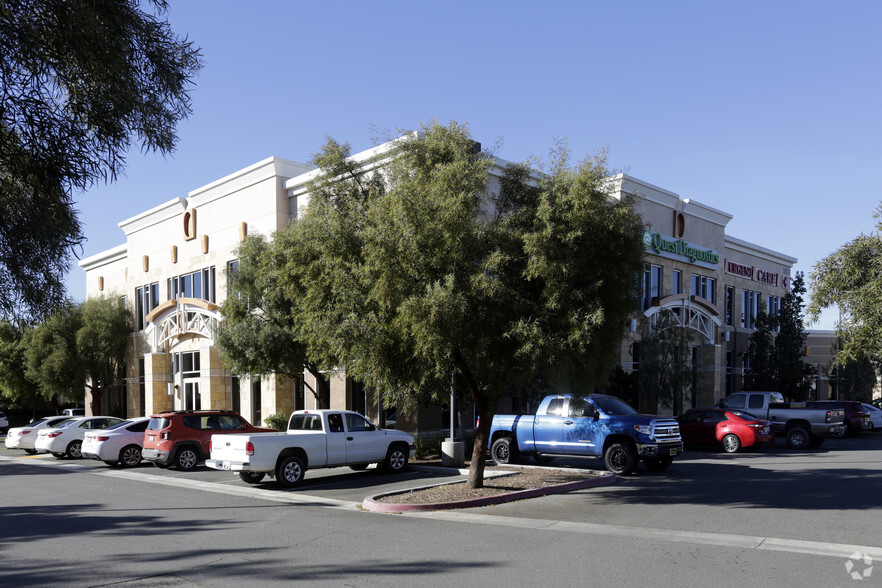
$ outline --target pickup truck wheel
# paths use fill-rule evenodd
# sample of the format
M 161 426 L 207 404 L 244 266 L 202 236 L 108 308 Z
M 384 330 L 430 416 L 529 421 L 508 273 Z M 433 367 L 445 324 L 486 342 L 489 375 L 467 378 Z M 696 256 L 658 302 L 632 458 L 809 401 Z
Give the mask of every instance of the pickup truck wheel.
M 389 448 L 386 458 L 383 463 L 385 473 L 398 473 L 404 470 L 407 466 L 409 454 L 409 451 L 400 445 L 395 445 Z
M 727 453 L 737 453 L 741 449 L 742 445 L 740 439 L 734 434 L 728 434 L 722 438 L 721 443 L 723 450 Z
M 793 449 L 804 449 L 808 447 L 810 442 L 810 435 L 803 427 L 794 427 L 786 432 L 786 442 L 789 447 Z
M 626 443 L 612 443 L 607 449 L 604 454 L 604 461 L 608 470 L 617 475 L 628 475 L 632 473 L 638 464 L 636 453 L 633 447 Z
M 276 479 L 279 485 L 285 488 L 291 488 L 302 482 L 305 472 L 305 468 L 302 460 L 295 456 L 288 456 L 279 462 L 276 471 Z
M 643 462 L 649 470 L 658 472 L 666 470 L 673 462 L 673 457 L 669 455 L 651 458 L 644 458 Z
M 494 462 L 498 465 L 505 465 L 513 463 L 516 461 L 517 451 L 511 438 L 507 437 L 502 437 L 493 442 L 491 449 L 491 456 Z
M 265 476 L 265 473 L 249 472 L 243 471 L 238 474 L 241 480 L 246 483 L 251 484 L 257 484 L 263 480 Z
M 191 447 L 182 447 L 177 452 L 174 459 L 174 464 L 178 470 L 185 471 L 190 471 L 194 470 L 198 462 L 199 457 L 195 449 Z

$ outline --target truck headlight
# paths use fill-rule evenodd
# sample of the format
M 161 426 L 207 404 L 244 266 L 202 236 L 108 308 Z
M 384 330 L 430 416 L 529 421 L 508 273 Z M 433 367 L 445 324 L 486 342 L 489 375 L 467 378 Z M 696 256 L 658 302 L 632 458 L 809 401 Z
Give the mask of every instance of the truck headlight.
M 645 435 L 649 436 L 651 434 L 652 430 L 651 426 L 647 425 L 634 425 L 634 429 L 638 432 Z

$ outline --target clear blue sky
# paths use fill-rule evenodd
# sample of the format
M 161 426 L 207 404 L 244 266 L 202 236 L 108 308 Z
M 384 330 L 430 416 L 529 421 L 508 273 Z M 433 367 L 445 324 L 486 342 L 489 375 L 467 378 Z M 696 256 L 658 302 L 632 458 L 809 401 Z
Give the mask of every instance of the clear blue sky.
M 168 17 L 174 29 L 203 48 L 204 64 L 193 91 L 193 115 L 179 127 L 179 147 L 170 158 L 132 151 L 126 175 L 111 185 L 96 187 L 76 197 L 88 241 L 82 255 L 88 256 L 125 242 L 118 222 L 272 155 L 306 163 L 329 135 L 359 150 L 370 147 L 372 128 L 382 132 L 411 128 L 431 119 L 467 123 L 474 138 L 488 147 L 501 142 L 497 155 L 513 162 L 547 154 L 557 137 L 567 138 L 577 160 L 608 146 L 610 167 L 734 215 L 727 233 L 800 259 L 795 269 L 809 274 L 815 263 L 861 233 L 875 230 L 874 212 L 882 199 L 878 178 L 882 141 L 880 120 L 882 88 L 882 2 L 747 1 L 731 2 L 586 1 L 536 3 L 531 1 L 351 2 L 189 0 L 172 4 Z M 70 295 L 85 298 L 85 274 L 75 265 L 67 282 Z M 835 315 L 828 312 L 815 328 L 832 328 Z

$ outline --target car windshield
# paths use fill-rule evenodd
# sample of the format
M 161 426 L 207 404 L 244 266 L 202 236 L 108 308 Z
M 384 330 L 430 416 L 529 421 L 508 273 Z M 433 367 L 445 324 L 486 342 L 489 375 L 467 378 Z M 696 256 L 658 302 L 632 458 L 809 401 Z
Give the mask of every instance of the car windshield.
M 122 422 L 115 423 L 105 428 L 104 430 L 107 431 L 119 428 L 125 425 L 131 424 L 131 421 L 120 421 Z
M 29 424 L 25 427 L 24 428 L 34 427 L 48 421 L 48 419 L 41 419 Z
M 608 415 L 628 415 L 637 414 L 637 411 L 625 402 L 615 397 L 592 397 L 593 402 L 605 413 Z
M 762 420 L 754 415 L 747 412 L 741 411 L 730 411 L 731 413 L 745 420 Z
M 74 422 L 74 419 L 67 419 L 69 420 L 62 421 L 51 426 L 54 428 L 64 428 L 68 426 Z

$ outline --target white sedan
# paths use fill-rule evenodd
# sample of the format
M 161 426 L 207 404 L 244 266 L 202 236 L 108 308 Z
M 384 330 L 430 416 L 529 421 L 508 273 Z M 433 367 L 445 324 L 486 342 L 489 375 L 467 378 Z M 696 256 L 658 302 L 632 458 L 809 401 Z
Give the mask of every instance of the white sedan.
M 40 429 L 34 447 L 39 453 L 49 453 L 60 459 L 66 456 L 76 460 L 82 457 L 81 450 L 83 439 L 87 431 L 91 429 L 103 429 L 124 420 L 119 418 L 106 416 L 95 416 L 91 417 L 79 417 L 71 418 L 55 427 Z
M 872 405 L 868 404 L 863 404 L 864 410 L 869 413 L 870 417 L 871 426 L 873 431 L 877 431 L 882 430 L 882 409 Z
M 30 454 L 38 453 L 34 448 L 37 435 L 39 430 L 49 427 L 54 427 L 72 418 L 68 416 L 51 416 L 40 419 L 23 427 L 17 427 L 9 429 L 5 441 L 5 445 L 7 449 L 21 449 Z
M 144 433 L 151 417 L 138 417 L 113 425 L 101 430 L 86 431 L 84 438 L 81 451 L 84 458 L 100 460 L 109 465 L 114 465 L 118 463 L 124 467 L 133 467 L 139 465 L 142 458 L 141 453 Z

